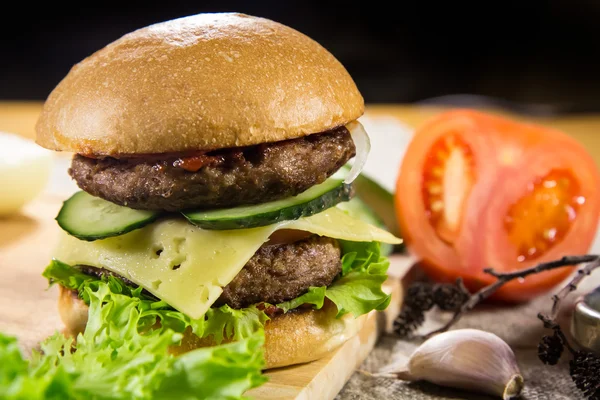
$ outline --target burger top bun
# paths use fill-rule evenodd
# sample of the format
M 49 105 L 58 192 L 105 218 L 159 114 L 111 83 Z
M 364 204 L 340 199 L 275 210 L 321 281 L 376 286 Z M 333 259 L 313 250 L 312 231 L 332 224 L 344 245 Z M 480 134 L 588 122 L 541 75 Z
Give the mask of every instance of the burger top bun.
M 54 150 L 74 152 L 91 156 L 111 156 L 206 150 L 243 146 L 295 138 L 328 130 L 357 119 L 364 112 L 364 101 L 353 80 L 338 60 L 317 42 L 289 27 L 267 19 L 232 13 L 200 14 L 156 24 L 129 33 L 78 63 L 49 95 L 36 126 L 38 145 Z

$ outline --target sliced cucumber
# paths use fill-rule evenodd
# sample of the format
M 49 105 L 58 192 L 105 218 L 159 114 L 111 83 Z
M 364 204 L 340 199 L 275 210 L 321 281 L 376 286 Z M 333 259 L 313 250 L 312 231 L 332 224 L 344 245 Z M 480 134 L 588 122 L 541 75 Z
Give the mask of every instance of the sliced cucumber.
M 90 241 L 121 235 L 144 226 L 154 221 L 161 213 L 152 211 L 137 210 L 115 204 L 100 198 L 91 195 L 83 191 L 79 191 L 65 201 L 56 218 L 57 222 L 61 228 L 71 235 L 83 240 Z
M 361 199 L 383 222 L 388 231 L 397 237 L 401 237 L 401 233 L 398 224 L 394 207 L 394 198 L 393 194 L 362 172 L 353 182 L 356 193 L 356 197 Z M 342 170 L 350 171 L 350 165 L 346 164 L 342 168 Z
M 356 195 L 372 209 L 384 223 L 388 230 L 397 237 L 401 237 L 394 207 L 394 201 L 393 194 L 388 191 L 363 173 L 364 174 L 359 175 L 354 182 L 354 186 L 356 190 Z
M 396 216 L 396 212 L 394 206 L 394 198 L 393 194 L 369 177 L 362 171 L 353 182 L 355 193 L 355 199 L 359 199 L 360 203 L 356 202 L 348 207 L 347 208 L 341 207 L 348 212 L 355 212 L 362 207 L 362 217 L 367 218 L 366 222 L 379 226 L 375 223 L 368 220 L 365 209 L 369 209 L 382 224 L 384 228 L 397 237 L 402 238 Z M 393 246 L 395 252 L 405 252 L 405 245 L 402 244 Z M 346 164 L 340 170 L 350 171 L 350 165 Z
M 313 215 L 344 201 L 348 201 L 352 196 L 352 186 L 344 183 L 341 179 L 330 178 L 324 182 L 311 188 L 296 196 L 261 204 L 237 207 L 227 209 L 192 211 L 182 213 L 190 222 L 202 228 L 216 230 L 243 229 L 269 225 L 284 220 L 292 220 Z

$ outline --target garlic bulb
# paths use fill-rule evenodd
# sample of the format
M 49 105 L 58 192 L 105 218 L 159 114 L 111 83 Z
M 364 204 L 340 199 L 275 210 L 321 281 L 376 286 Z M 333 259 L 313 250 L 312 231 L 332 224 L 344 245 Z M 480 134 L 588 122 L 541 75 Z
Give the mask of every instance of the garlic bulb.
M 504 341 L 494 334 L 474 329 L 460 329 L 439 334 L 425 341 L 410 357 L 404 365 L 387 368 L 388 372 L 376 374 L 380 376 L 393 376 L 403 380 L 425 380 L 439 385 L 464 389 L 500 396 L 505 400 L 518 397 L 524 385 L 523 377 L 520 373 L 513 351 Z

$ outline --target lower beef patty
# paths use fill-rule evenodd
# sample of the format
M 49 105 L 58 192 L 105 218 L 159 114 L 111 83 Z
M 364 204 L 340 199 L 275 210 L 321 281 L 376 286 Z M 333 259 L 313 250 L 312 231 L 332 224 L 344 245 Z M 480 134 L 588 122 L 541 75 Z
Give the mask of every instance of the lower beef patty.
M 336 240 L 329 238 L 312 235 L 307 239 L 287 244 L 263 245 L 247 263 L 241 271 L 224 289 L 215 306 L 227 304 L 234 308 L 241 308 L 257 303 L 264 302 L 275 304 L 292 299 L 306 293 L 310 286 L 328 286 L 341 271 L 341 251 Z M 107 270 L 93 267 L 81 266 L 82 271 L 88 274 L 98 276 L 115 274 Z
M 75 155 L 69 172 L 80 188 L 93 195 L 118 204 L 138 209 L 176 211 L 192 208 L 224 208 L 247 204 L 256 204 L 296 195 L 325 180 L 355 155 L 355 147 L 349 132 L 344 126 L 333 130 L 296 139 L 240 148 L 219 150 L 189 158 L 177 158 L 173 156 L 168 160 L 159 160 L 157 155 L 150 158 L 137 157 L 121 159 L 110 158 L 98 159 Z

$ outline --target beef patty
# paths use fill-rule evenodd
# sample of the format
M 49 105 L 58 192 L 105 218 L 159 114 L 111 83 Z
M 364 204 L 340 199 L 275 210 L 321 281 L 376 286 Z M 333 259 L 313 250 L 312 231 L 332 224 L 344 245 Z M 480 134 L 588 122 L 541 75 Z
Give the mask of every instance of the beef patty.
M 223 290 L 222 294 L 215 304 L 217 305 L 227 304 L 234 308 L 241 308 L 255 303 L 264 302 L 275 304 L 295 298 L 307 292 L 310 286 L 328 286 L 341 271 L 341 250 L 336 240 L 330 238 L 313 235 L 307 239 L 288 244 L 270 245 L 262 246 L 246 264 L 240 272 Z
M 312 286 L 328 286 L 341 271 L 341 251 L 336 239 L 312 235 L 306 239 L 286 244 L 263 245 L 246 264 L 240 272 L 224 289 L 215 306 L 227 304 L 234 308 L 241 308 L 254 304 L 263 302 L 275 304 L 295 298 L 307 292 L 308 288 Z M 99 277 L 107 275 L 118 276 L 105 269 L 81 265 L 80 269 L 85 273 Z M 128 284 L 133 284 L 120 276 Z
M 219 150 L 186 158 L 164 155 L 167 159 L 159 159 L 162 155 L 153 155 L 148 157 L 114 158 L 95 159 L 78 155 L 74 157 L 69 172 L 80 188 L 93 195 L 118 204 L 138 209 L 176 211 L 193 208 L 225 208 L 247 204 L 256 204 L 296 195 L 321 182 L 334 173 L 355 155 L 355 147 L 349 132 L 344 126 L 333 130 L 296 139 L 240 148 Z

